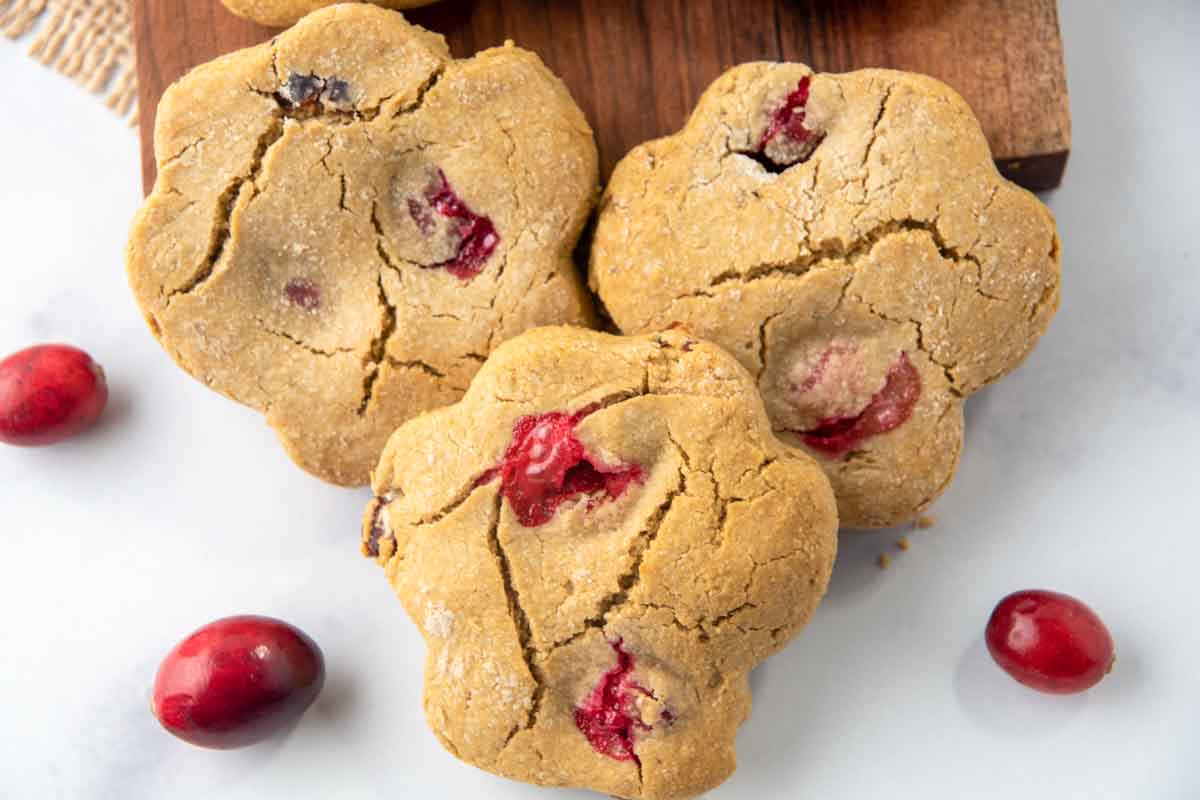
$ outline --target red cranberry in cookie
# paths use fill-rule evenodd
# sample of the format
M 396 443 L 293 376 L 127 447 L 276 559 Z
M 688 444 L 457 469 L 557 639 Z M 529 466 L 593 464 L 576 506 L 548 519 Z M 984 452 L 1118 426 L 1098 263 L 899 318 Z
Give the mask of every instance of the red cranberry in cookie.
M 498 474 L 501 481 L 501 492 L 511 505 L 521 523 L 527 527 L 541 526 L 552 517 L 559 506 L 582 496 L 590 496 L 589 505 L 619 498 L 631 484 L 644 480 L 642 468 L 636 465 L 607 465 L 590 456 L 575 434 L 575 429 L 581 420 L 594 411 L 593 407 L 573 414 L 554 412 L 522 417 L 515 425 L 511 442 L 500 465 L 488 474 L 488 478 Z
M 811 85 L 811 76 L 805 75 L 799 82 L 769 113 L 767 125 L 757 144 L 756 152 L 763 155 L 777 165 L 790 165 L 801 162 L 808 158 L 820 143 L 823 133 L 806 127 Z
M 441 227 L 443 235 L 449 238 L 455 251 L 453 258 L 427 266 L 443 268 L 465 282 L 477 276 L 500 243 L 500 238 L 491 220 L 474 212 L 456 194 L 442 170 L 438 168 L 435 179 L 426 187 L 421 198 L 409 196 L 406 201 L 409 214 L 423 235 L 434 236 Z
M 603 675 L 590 694 L 575 708 L 574 719 L 577 727 L 597 752 L 619 761 L 630 760 L 641 763 L 635 751 L 635 737 L 638 733 L 651 731 L 656 723 L 671 724 L 675 717 L 650 690 L 637 683 L 633 675 L 635 664 L 633 655 L 624 648 L 621 639 L 610 642 L 617 659 L 616 665 Z M 648 712 L 657 715 L 657 719 L 647 720 Z
M 845 455 L 869 438 L 897 429 L 909 419 L 920 397 L 921 385 L 920 376 L 905 353 L 901 353 L 889 366 L 882 385 L 861 405 L 862 388 L 866 383 L 861 363 L 854 358 L 854 351 L 839 349 L 834 345 L 827 349 L 796 389 L 796 396 L 816 395 L 826 400 L 826 414 L 812 427 L 799 432 L 805 444 L 829 458 L 836 459 Z

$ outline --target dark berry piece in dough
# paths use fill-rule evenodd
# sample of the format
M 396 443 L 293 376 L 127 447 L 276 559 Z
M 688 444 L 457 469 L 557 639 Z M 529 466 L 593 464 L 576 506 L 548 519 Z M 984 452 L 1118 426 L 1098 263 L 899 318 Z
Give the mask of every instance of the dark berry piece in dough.
M 302 105 L 316 100 L 325 88 L 325 81 L 314 74 L 305 74 L 291 73 L 285 83 L 283 93 L 286 100 L 294 106 Z
M 289 301 L 294 305 L 306 311 L 315 311 L 321 306 L 321 295 L 319 287 L 308 279 L 293 279 L 286 284 L 285 293 Z
M 370 512 L 371 520 L 369 537 L 364 544 L 364 552 L 371 557 L 379 556 L 379 547 L 381 540 L 392 537 L 387 518 L 387 509 L 393 498 L 390 493 L 376 499 L 372 504 Z
M 349 85 L 346 81 L 339 78 L 334 77 L 328 79 L 325 83 L 325 88 L 323 99 L 332 104 L 346 104 L 349 100 Z

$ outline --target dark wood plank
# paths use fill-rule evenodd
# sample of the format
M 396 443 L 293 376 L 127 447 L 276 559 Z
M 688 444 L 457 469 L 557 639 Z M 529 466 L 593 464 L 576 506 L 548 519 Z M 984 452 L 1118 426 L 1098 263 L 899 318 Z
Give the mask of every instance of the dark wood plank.
M 636 144 L 679 129 L 702 90 L 723 70 L 744 60 L 800 60 L 821 71 L 844 71 L 877 65 L 922 72 L 941 78 L 963 94 L 978 114 L 1000 168 L 1012 179 L 1037 191 L 1058 185 L 1065 167 L 1070 143 L 1069 109 L 1055 0 L 449 0 L 408 14 L 411 20 L 445 34 L 457 56 L 511 39 L 536 52 L 564 79 L 596 130 L 604 177 L 620 157 Z M 216 0 L 134 0 L 145 186 L 153 184 L 153 112 L 165 88 L 189 68 L 226 52 L 262 41 L 275 32 L 236 19 Z

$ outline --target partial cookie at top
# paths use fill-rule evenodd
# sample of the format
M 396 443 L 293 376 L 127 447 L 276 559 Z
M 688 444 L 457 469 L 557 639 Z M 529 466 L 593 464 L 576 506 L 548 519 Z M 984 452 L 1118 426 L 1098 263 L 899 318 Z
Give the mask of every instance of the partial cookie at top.
M 725 347 L 755 376 L 776 433 L 818 457 L 833 481 L 844 526 L 885 526 L 911 519 L 931 504 L 953 477 L 963 439 L 962 407 L 965 397 L 1018 366 L 1044 332 L 1059 303 L 1060 250 L 1053 218 L 1035 196 L 999 177 L 978 123 L 961 97 L 933 78 L 885 70 L 866 70 L 842 75 L 814 74 L 804 65 L 756 63 L 732 68 L 708 89 L 682 132 L 637 147 L 618 165 L 603 199 L 589 265 L 591 286 L 621 332 L 658 330 L 676 323 Z
M 244 18 L 262 25 L 280 27 L 292 25 L 306 14 L 346 0 L 222 0 L 225 6 L 234 13 Z M 438 0 L 368 0 L 376 5 L 397 10 L 411 9 L 431 4 Z
M 372 480 L 377 497 L 364 516 L 363 551 L 378 561 L 428 645 L 424 699 L 427 722 L 452 754 L 483 769 L 535 784 L 584 787 L 619 797 L 661 800 L 694 796 L 722 782 L 735 768 L 734 736 L 750 710 L 749 671 L 802 629 L 825 591 L 836 550 L 836 504 L 828 481 L 812 458 L 774 438 L 752 378 L 725 351 L 676 331 L 644 337 L 619 337 L 576 329 L 546 327 L 508 341 L 491 356 L 460 403 L 409 421 L 390 440 Z
M 177 364 L 216 391 L 264 412 L 290 454 L 305 469 L 333 483 L 364 484 L 389 434 L 409 416 L 457 400 L 493 346 L 524 329 L 550 323 L 592 324 L 590 301 L 572 263 L 572 250 L 597 192 L 597 154 L 590 128 L 564 88 L 535 55 L 508 45 L 454 61 L 440 36 L 408 24 L 398 13 L 352 3 L 316 12 L 271 42 L 229 55 L 194 70 L 166 93 L 159 109 L 155 140 L 159 178 L 135 220 L 127 251 L 128 278 L 152 331 Z

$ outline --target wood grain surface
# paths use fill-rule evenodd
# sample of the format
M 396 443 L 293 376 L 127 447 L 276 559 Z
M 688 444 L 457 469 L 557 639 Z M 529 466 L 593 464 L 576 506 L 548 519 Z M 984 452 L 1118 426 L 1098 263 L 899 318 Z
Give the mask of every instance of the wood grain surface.
M 412 21 L 445 34 L 455 55 L 462 57 L 509 39 L 537 53 L 563 78 L 595 128 L 605 179 L 618 159 L 636 144 L 678 130 L 703 89 L 728 66 L 752 60 L 799 60 L 819 71 L 841 72 L 866 67 L 888 67 L 923 72 L 941 79 L 962 93 L 978 115 L 1001 170 L 1014 181 L 1038 191 L 1060 183 L 1070 149 L 1070 122 L 1056 0 L 446 0 L 407 14 Z M 225 52 L 264 41 L 275 32 L 235 18 L 216 0 L 134 0 L 144 187 L 149 191 L 155 171 L 152 142 L 154 111 L 165 87 L 192 67 Z

